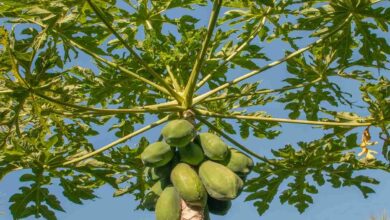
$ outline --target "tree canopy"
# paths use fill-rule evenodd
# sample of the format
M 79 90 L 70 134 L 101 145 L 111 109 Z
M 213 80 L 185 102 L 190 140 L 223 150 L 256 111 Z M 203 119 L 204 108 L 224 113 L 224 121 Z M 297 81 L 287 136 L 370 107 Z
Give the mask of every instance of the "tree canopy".
M 245 182 L 246 200 L 252 203 L 260 215 L 266 212 L 275 197 L 303 212 L 313 202 L 312 195 L 318 193 L 318 187 L 328 183 L 335 187 L 356 186 L 365 197 L 374 192 L 371 186 L 380 182 L 359 172 L 368 169 L 390 171 L 390 93 L 389 70 L 390 40 L 389 36 L 390 14 L 390 2 L 378 0 L 312 0 L 308 1 L 286 0 L 213 0 L 117 0 L 0 0 L 0 179 L 12 172 L 29 171 L 20 176 L 20 181 L 29 184 L 10 197 L 10 210 L 15 219 L 33 216 L 56 220 L 56 211 L 64 211 L 58 198 L 47 186 L 57 181 L 65 198 L 77 204 L 96 198 L 95 190 L 107 183 L 115 189 L 114 197 L 130 193 L 139 203 L 139 209 L 145 209 L 142 203 L 151 186 L 144 173 L 145 167 L 139 156 L 149 143 L 156 141 L 160 137 L 142 137 L 137 146 L 127 145 L 128 140 L 173 119 L 187 117 L 186 113 L 191 113 L 199 129 L 206 129 L 222 137 L 234 147 L 245 152 L 255 160 L 254 172 Z M 321 138 L 270 149 L 271 156 L 259 155 L 254 147 L 246 147 L 243 141 L 249 137 L 264 139 L 276 139 L 282 132 L 284 123 L 306 124 L 315 127 L 324 134 Z M 106 134 L 97 131 L 98 126 L 107 126 L 119 139 L 105 146 L 94 146 L 88 137 Z M 264 73 L 281 79 L 277 88 L 262 84 L 259 76 Z M 270 112 L 262 111 L 263 107 L 276 104 L 283 107 L 287 117 L 276 117 Z M 274 59 L 266 48 L 280 43 L 285 48 L 280 59 Z M 344 83 L 359 84 L 358 91 L 347 91 Z M 369 148 L 373 144 L 381 144 L 381 157 Z M 91 59 L 88 65 L 78 62 L 79 56 L 87 56 Z M 196 14 L 207 10 L 209 17 L 201 19 Z M 379 135 L 371 137 L 369 128 L 380 130 Z M 355 132 L 357 127 L 366 128 L 362 134 Z M 279 66 L 285 73 L 272 71 Z M 358 115 L 355 111 L 364 111 L 366 115 Z M 353 94 L 360 93 L 359 102 Z M 287 184 L 287 188 L 281 189 L 281 184 Z

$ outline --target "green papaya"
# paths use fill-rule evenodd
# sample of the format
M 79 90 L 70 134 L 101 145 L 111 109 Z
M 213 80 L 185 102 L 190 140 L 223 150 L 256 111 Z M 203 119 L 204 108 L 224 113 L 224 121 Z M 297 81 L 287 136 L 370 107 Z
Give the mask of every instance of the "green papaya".
M 249 157 L 243 153 L 235 149 L 231 148 L 230 149 L 230 155 L 227 160 L 223 164 L 238 175 L 241 176 L 245 176 L 250 173 L 253 167 L 253 160 Z
M 214 198 L 220 200 L 231 200 L 237 197 L 241 191 L 243 186 L 243 181 L 235 173 L 225 166 L 212 161 L 205 161 L 200 165 L 199 170 L 199 175 L 209 195 Z
M 207 194 L 205 189 L 199 177 L 196 172 L 192 167 L 187 164 L 183 163 L 178 163 L 173 169 L 171 173 L 171 181 L 172 183 L 179 193 L 182 199 L 188 204 L 194 206 L 199 206 L 203 207 L 207 201 Z
M 180 220 L 181 212 L 181 199 L 178 192 L 177 191 L 174 187 L 171 186 L 167 186 L 161 194 L 157 201 L 155 208 L 156 220 Z
M 151 191 L 157 195 L 160 196 L 163 191 L 170 183 L 168 179 L 162 178 L 164 179 L 161 179 L 154 183 L 152 187 L 151 186 Z
M 188 120 L 181 119 L 177 119 L 179 120 L 174 120 L 169 122 L 162 130 L 162 134 L 166 143 L 167 143 L 172 146 L 179 147 L 184 147 L 190 143 L 193 139 L 195 137 L 196 131 L 194 125 L 187 121 Z
M 196 166 L 197 165 L 199 165 L 204 159 L 204 155 L 203 151 L 199 145 L 194 143 L 190 143 L 190 144 L 183 148 L 179 148 L 180 160 L 185 163 Z
M 155 143 L 148 145 L 144 150 L 141 155 L 141 159 L 146 166 L 156 167 L 160 167 L 166 165 L 173 158 L 174 154 L 171 148 L 167 143 L 163 142 L 155 142 Z
M 226 215 L 231 207 L 232 204 L 230 200 L 224 201 L 218 200 L 211 197 L 208 197 L 207 205 L 209 212 L 213 214 L 222 216 Z
M 198 141 L 200 144 L 203 150 L 205 155 L 212 160 L 218 161 L 222 161 L 226 159 L 228 155 L 229 152 L 227 144 L 223 142 L 223 140 L 218 136 L 214 134 L 210 133 L 200 133 L 198 137 Z

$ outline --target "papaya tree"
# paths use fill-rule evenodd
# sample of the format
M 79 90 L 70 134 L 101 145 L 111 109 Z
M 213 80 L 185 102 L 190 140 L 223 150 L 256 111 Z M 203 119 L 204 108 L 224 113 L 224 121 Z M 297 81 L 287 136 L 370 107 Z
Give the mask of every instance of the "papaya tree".
M 276 197 L 303 212 L 313 203 L 312 195 L 317 193 L 319 187 L 327 183 L 336 188 L 343 186 L 357 187 L 365 197 L 374 192 L 371 186 L 380 182 L 360 172 L 364 170 L 379 170 L 389 172 L 390 112 L 389 45 L 390 3 L 382 0 L 213 0 L 0 0 L 0 180 L 10 173 L 19 173 L 22 184 L 9 199 L 10 211 L 15 219 L 30 217 L 56 219 L 56 211 L 64 211 L 60 203 L 70 202 L 78 204 L 96 198 L 95 191 L 106 184 L 112 186 L 115 197 L 130 194 L 142 210 L 156 210 L 157 219 L 207 219 L 212 208 L 228 216 L 229 201 L 242 194 L 262 216 Z M 264 140 L 277 139 L 288 123 L 316 127 L 319 137 L 308 141 L 269 147 L 266 156 L 258 152 Z M 106 136 L 109 132 L 118 138 L 110 143 L 91 143 L 91 136 Z M 141 136 L 150 129 L 161 129 L 161 137 Z M 246 138 L 257 138 L 258 146 L 246 146 Z M 149 197 L 154 187 L 160 187 L 161 197 Z M 156 185 L 161 175 L 168 175 L 164 184 Z M 381 155 L 373 150 L 371 145 L 381 146 Z M 129 144 L 133 138 L 138 138 L 139 144 Z M 108 128 L 107 134 L 98 131 L 101 127 Z M 265 111 L 270 105 L 279 111 Z M 62 195 L 51 191 L 55 186 Z M 231 187 L 222 193 L 222 187 Z M 376 131 L 371 138 L 370 129 Z

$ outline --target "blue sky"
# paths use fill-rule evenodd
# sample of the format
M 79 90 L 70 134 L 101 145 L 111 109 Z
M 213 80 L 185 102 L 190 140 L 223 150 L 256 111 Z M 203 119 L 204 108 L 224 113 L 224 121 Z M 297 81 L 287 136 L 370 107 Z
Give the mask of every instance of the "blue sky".
M 245 193 L 234 201 L 232 208 L 226 216 L 212 216 L 212 220 L 263 219 L 316 220 L 341 219 L 367 220 L 373 215 L 378 216 L 384 212 L 390 213 L 390 174 L 379 171 L 365 171 L 360 174 L 367 174 L 381 181 L 380 185 L 372 187 L 377 192 L 365 200 L 357 188 L 348 187 L 336 189 L 332 188 L 329 184 L 319 188 L 319 193 L 313 197 L 315 203 L 307 209 L 305 213 L 301 214 L 293 207 L 288 205 L 281 205 L 277 196 L 273 201 L 270 208 L 264 215 L 260 217 L 251 202 L 244 202 Z M 65 220 L 93 219 L 100 220 L 113 219 L 117 220 L 128 219 L 145 220 L 154 218 L 153 213 L 145 211 L 135 211 L 137 204 L 131 194 L 118 198 L 112 198 L 113 189 L 105 185 L 96 192 L 100 198 L 93 201 L 88 201 L 83 205 L 75 205 L 64 199 L 60 200 L 67 213 L 57 213 L 58 219 Z M 280 128 L 283 132 L 276 140 L 267 140 L 251 138 L 244 140 L 236 139 L 256 152 L 262 154 L 269 155 L 270 149 L 278 148 L 288 144 L 294 144 L 299 141 L 308 141 L 320 137 L 326 132 L 308 125 L 297 125 L 285 124 Z M 16 192 L 21 185 L 18 179 L 22 172 L 9 174 L 0 184 L 0 213 L 4 212 L 0 219 L 11 220 L 12 218 L 8 210 L 9 205 L 8 200 L 11 195 Z M 261 80 L 265 88 L 278 88 L 284 85 L 280 80 L 288 76 L 283 65 L 264 72 L 248 81 Z M 261 43 L 260 46 L 265 47 L 264 51 L 273 59 L 281 58 L 284 54 L 287 45 L 279 41 L 269 43 Z M 97 129 L 102 133 L 98 136 L 91 139 L 96 148 L 114 141 L 115 137 L 107 131 L 108 126 Z M 279 104 L 274 104 L 264 107 L 259 107 L 254 110 L 271 112 L 274 117 L 287 117 L 288 112 L 283 111 L 283 106 Z M 353 100 L 359 101 L 358 85 L 344 80 L 338 80 L 339 86 L 353 93 Z M 190 13 L 201 18 L 199 25 L 206 25 L 210 8 L 203 8 Z M 378 130 L 372 129 L 372 136 L 374 141 L 379 141 L 378 145 L 371 147 L 377 151 L 381 151 L 382 141 L 378 139 Z M 152 140 L 158 138 L 161 126 L 143 134 Z M 80 64 L 90 63 L 90 58 L 82 54 L 75 63 Z M 61 192 L 54 182 L 50 188 L 61 198 Z M 180 10 L 171 12 L 170 16 L 179 16 L 187 11 Z M 229 74 L 233 77 L 248 72 L 243 70 L 239 70 Z M 127 142 L 131 146 L 136 146 L 140 136 Z M 353 110 L 359 115 L 368 115 L 364 110 Z M 298 43 L 302 46 L 311 43 L 304 40 Z M 352 111 L 351 109 L 342 107 L 336 110 Z M 353 131 L 361 134 L 363 128 L 358 128 Z M 376 76 L 387 73 L 376 73 Z

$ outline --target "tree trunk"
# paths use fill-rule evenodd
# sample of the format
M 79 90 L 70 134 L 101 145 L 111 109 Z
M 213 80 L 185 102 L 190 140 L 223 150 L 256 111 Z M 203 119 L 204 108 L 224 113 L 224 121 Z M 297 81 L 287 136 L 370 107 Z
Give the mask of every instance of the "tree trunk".
M 196 207 L 188 206 L 184 200 L 182 200 L 181 203 L 181 219 L 179 220 L 206 220 L 204 217 L 204 209 L 200 207 Z

